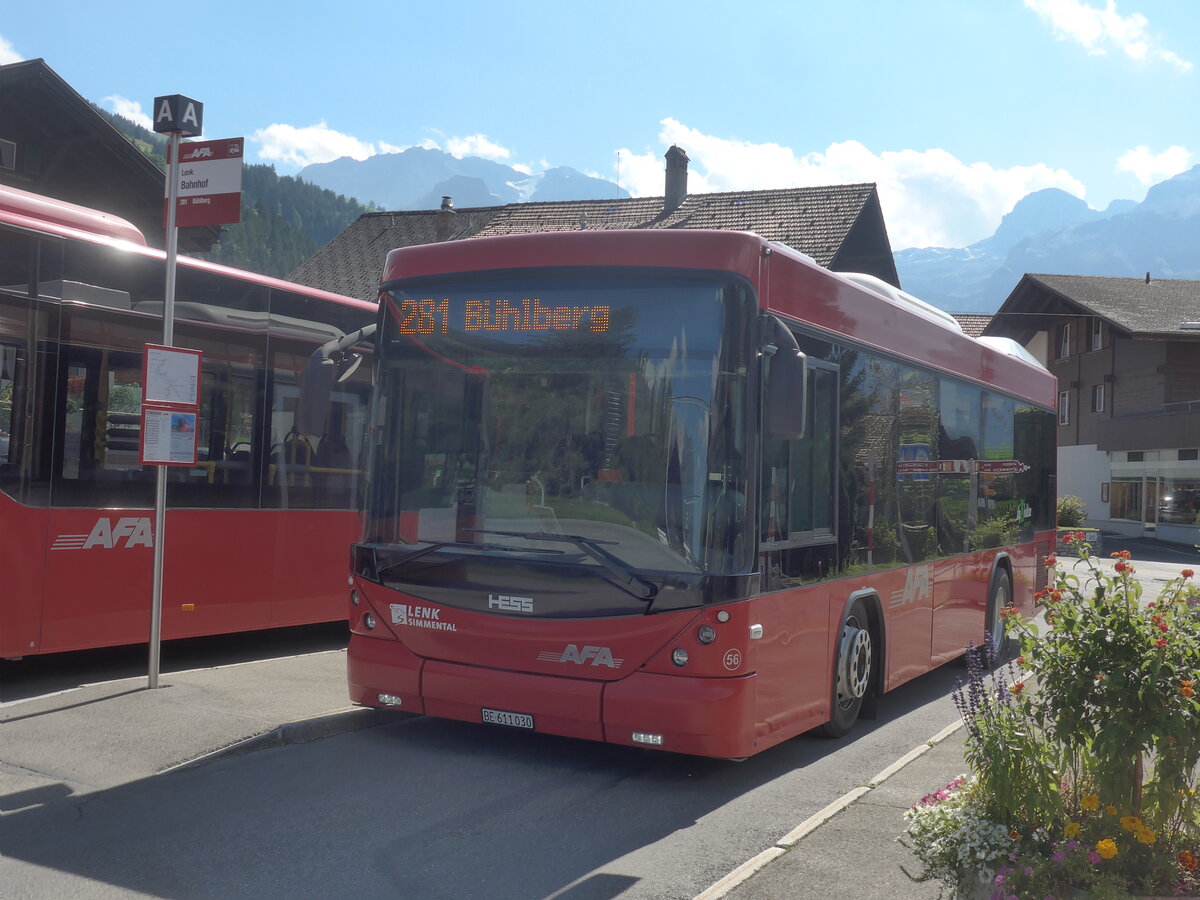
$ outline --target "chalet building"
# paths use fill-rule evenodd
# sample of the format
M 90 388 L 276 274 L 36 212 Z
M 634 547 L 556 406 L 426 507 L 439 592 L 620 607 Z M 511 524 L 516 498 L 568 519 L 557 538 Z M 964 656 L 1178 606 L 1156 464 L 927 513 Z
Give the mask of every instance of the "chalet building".
M 1131 536 L 1154 535 L 1163 540 L 1194 545 L 1200 542 L 1200 281 L 1137 279 L 1109 277 L 1025 274 L 983 333 L 1011 337 L 1026 345 L 1058 378 L 1058 494 L 1079 496 L 1087 504 L 1089 525 Z
M 129 221 L 141 231 L 149 245 L 164 248 L 166 231 L 163 219 L 165 173 L 40 58 L 0 66 L 0 184 L 109 213 Z M 180 252 L 209 251 L 219 238 L 218 227 L 179 228 Z
M 375 212 L 364 214 L 288 278 L 294 282 L 374 301 L 386 253 L 391 249 L 446 240 L 551 231 L 678 228 L 751 231 L 805 253 L 821 265 L 835 271 L 865 272 L 899 288 L 899 282 L 875 184 L 863 184 L 701 194 L 687 193 L 687 153 L 674 145 L 666 152 L 665 196 L 606 200 L 514 203 L 502 206 L 456 210 L 447 196 L 439 210 L 411 212 Z

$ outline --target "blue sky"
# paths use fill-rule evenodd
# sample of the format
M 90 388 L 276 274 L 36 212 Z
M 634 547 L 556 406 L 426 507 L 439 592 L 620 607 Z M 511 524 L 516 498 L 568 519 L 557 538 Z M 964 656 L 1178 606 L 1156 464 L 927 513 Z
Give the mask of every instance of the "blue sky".
M 42 0 L 7 4 L 0 25 L 0 63 L 41 57 L 83 97 L 131 117 L 145 117 L 155 96 L 180 93 L 205 103 L 205 138 L 247 137 L 247 158 L 292 175 L 306 163 L 427 146 L 490 158 L 534 173 L 560 164 L 619 182 L 634 195 L 663 194 L 663 154 L 673 142 L 688 151 L 692 192 L 754 189 L 876 181 L 893 246 L 964 246 L 989 235 L 1020 196 L 1045 187 L 1062 187 L 1100 210 L 1117 198 L 1141 200 L 1149 186 L 1200 163 L 1200 5 L 1192 0 L 761 0 L 755 3 L 547 0 L 311 3 L 209 2 L 190 4 Z

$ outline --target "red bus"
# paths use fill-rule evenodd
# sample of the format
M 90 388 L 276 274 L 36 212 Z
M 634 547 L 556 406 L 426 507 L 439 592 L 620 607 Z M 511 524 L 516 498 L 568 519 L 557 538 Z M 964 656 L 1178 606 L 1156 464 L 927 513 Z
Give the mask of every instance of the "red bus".
M 348 661 L 349 695 L 359 704 L 697 755 L 740 759 L 819 726 L 835 737 L 874 711 L 878 696 L 963 653 L 967 643 L 998 633 L 998 609 L 1011 602 L 1029 612 L 1054 541 L 1055 379 L 1014 343 L 974 341 L 946 315 L 875 280 L 832 273 L 791 249 L 742 231 L 573 232 L 466 240 L 391 251 L 382 287 L 363 537 L 354 547 Z
M 138 229 L 120 218 L 0 186 L 0 579 L 0 658 L 148 641 L 153 568 L 154 470 L 139 464 L 142 345 L 162 343 L 165 253 L 148 248 Z M 162 637 L 168 639 L 344 619 L 346 553 L 359 531 L 359 460 L 369 392 L 368 373 L 356 373 L 334 387 L 323 430 L 307 436 L 293 431 L 299 374 L 315 347 L 374 322 L 376 305 L 180 256 L 177 274 L 175 344 L 203 351 L 197 466 L 169 468 L 167 536 L 164 557 Z

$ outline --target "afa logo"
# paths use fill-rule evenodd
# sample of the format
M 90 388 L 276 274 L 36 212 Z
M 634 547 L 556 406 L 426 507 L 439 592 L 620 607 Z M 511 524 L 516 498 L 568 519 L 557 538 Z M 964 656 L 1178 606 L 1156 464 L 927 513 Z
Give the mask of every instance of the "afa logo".
M 620 667 L 624 660 L 613 656 L 610 648 L 588 645 L 581 647 L 569 643 L 563 651 L 544 651 L 538 654 L 538 659 L 545 662 L 570 663 L 581 665 L 601 666 L 615 669 Z
M 113 520 L 108 517 L 99 517 L 89 534 L 61 534 L 57 536 L 50 550 L 85 550 L 97 547 L 110 550 L 115 549 L 128 549 L 136 547 L 153 548 L 153 533 L 150 517 L 124 517 Z
M 908 569 L 905 574 L 905 583 L 903 588 L 893 592 L 889 604 L 890 609 L 912 605 L 928 606 L 932 599 L 932 589 L 931 570 L 929 566 L 916 566 Z

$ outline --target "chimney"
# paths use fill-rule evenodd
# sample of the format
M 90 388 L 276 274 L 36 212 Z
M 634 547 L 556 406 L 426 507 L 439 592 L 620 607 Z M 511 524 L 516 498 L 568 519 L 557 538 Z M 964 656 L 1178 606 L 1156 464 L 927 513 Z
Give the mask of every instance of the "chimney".
M 441 206 L 437 214 L 436 229 L 436 241 L 441 242 L 449 240 L 455 231 L 455 218 L 456 214 L 453 208 L 451 196 L 443 196 Z
M 668 215 L 678 208 L 686 198 L 687 192 L 687 173 L 689 158 L 685 151 L 676 145 L 672 145 L 666 153 L 665 194 L 664 200 L 663 215 Z

